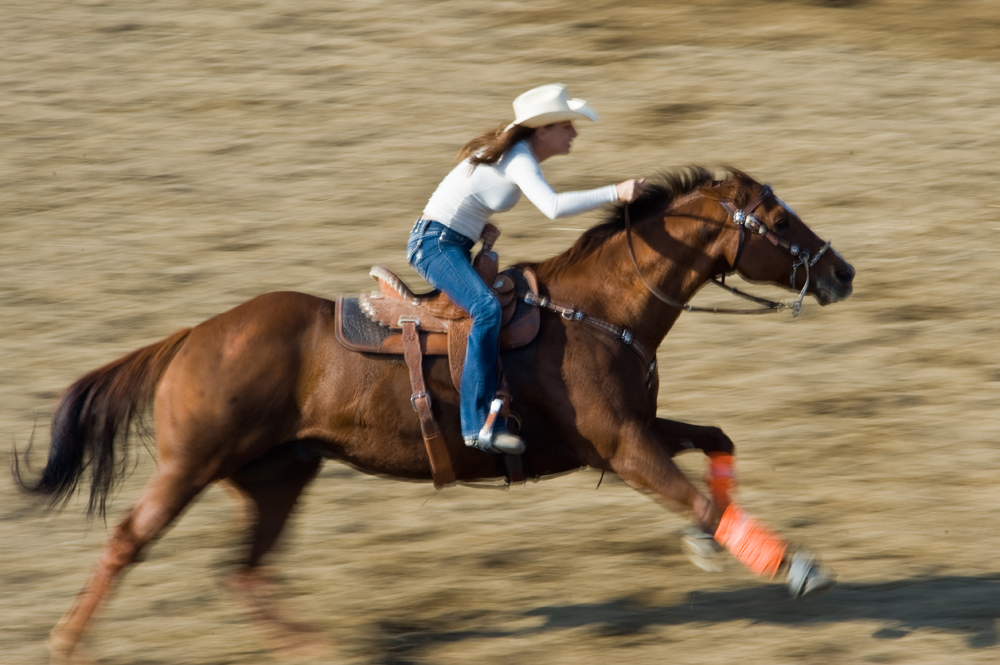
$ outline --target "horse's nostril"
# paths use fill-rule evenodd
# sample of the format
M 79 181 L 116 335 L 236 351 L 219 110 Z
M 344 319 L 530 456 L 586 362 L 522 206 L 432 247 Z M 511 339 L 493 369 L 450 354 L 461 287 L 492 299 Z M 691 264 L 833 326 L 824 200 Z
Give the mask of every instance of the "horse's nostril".
M 838 268 L 835 272 L 836 278 L 842 283 L 846 285 L 851 283 L 855 274 L 854 268 L 848 266 L 844 268 Z

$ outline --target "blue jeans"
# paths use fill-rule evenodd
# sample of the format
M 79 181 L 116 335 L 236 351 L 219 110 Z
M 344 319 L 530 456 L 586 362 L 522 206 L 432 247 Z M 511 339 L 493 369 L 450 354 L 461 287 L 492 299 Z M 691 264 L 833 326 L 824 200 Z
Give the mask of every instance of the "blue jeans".
M 485 421 L 497 388 L 498 337 L 501 325 L 501 309 L 497 298 L 472 267 L 470 251 L 476 241 L 435 221 L 418 220 L 411 231 L 407 247 L 407 259 L 410 265 L 431 284 L 442 291 L 457 305 L 472 316 L 472 323 L 460 385 L 460 411 L 463 437 L 468 441 L 477 437 Z

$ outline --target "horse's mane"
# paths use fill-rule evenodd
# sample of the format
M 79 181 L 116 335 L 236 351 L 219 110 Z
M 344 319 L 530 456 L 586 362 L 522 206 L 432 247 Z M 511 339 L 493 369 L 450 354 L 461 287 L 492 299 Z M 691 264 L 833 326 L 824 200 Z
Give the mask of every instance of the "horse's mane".
M 661 173 L 648 178 L 642 194 L 629 205 L 630 220 L 640 220 L 663 214 L 674 200 L 695 190 L 700 187 L 719 183 L 712 172 L 702 166 L 691 166 L 674 171 Z M 625 204 L 619 202 L 610 212 L 604 221 L 590 228 L 581 235 L 574 245 L 559 255 L 544 262 L 546 271 L 552 274 L 564 271 L 584 259 L 625 228 Z M 748 176 L 735 169 L 727 169 L 728 179 L 733 178 L 750 180 Z

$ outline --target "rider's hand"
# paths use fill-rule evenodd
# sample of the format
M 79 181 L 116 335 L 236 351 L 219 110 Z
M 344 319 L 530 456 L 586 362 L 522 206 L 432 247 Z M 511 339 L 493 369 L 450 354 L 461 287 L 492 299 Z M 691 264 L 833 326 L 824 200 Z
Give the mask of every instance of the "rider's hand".
M 616 185 L 618 197 L 619 201 L 629 203 L 637 199 L 641 194 L 644 188 L 645 178 L 627 180 Z
M 483 229 L 481 236 L 484 246 L 491 248 L 497 241 L 501 234 L 500 229 L 488 222 Z
M 634 201 L 642 193 L 645 182 L 645 178 L 632 179 L 616 184 L 618 200 L 627 203 Z

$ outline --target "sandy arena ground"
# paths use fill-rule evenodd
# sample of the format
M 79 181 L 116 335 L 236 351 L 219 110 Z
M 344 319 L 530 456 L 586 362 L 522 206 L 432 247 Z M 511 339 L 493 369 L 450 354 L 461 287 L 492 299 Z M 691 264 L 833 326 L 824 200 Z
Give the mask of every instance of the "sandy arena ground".
M 602 123 L 582 128 L 572 156 L 544 164 L 556 189 L 582 188 L 689 164 L 735 165 L 766 181 L 859 270 L 853 299 L 822 310 L 812 301 L 799 319 L 684 316 L 659 351 L 662 416 L 723 427 L 738 445 L 742 503 L 789 538 L 816 549 L 839 572 L 840 585 L 826 597 L 799 603 L 732 563 L 719 575 L 696 570 L 680 553 L 677 535 L 688 522 L 610 478 L 586 471 L 504 492 L 389 482 L 329 462 L 309 491 L 273 562 L 296 612 L 338 645 L 318 661 L 357 664 L 519 663 L 574 664 L 995 663 L 1000 657 L 1000 529 L 1000 375 L 997 267 L 1000 257 L 1000 8 L 994 0 L 587 1 L 160 0 L 5 0 L 0 18 L 0 439 L 23 447 L 37 423 L 35 468 L 43 463 L 49 418 L 60 390 L 90 369 L 268 290 L 293 289 L 328 296 L 369 289 L 368 266 L 381 262 L 418 281 L 403 259 L 406 233 L 459 146 L 479 130 L 510 120 L 510 100 L 528 87 L 560 80 L 600 110 Z M 212 488 L 132 571 L 92 627 L 85 648 L 101 664 L 275 663 L 273 652 L 223 585 L 242 542 L 238 516 L 227 493 Z M 32 508 L 8 477 L 0 481 L 0 661 L 10 665 L 46 662 L 45 637 L 79 590 L 107 533 L 101 520 L 87 521 L 79 500 L 53 515 Z M 557 254 L 601 214 L 550 221 L 525 202 L 500 218 L 502 261 L 533 260 Z M 138 469 L 112 504 L 109 525 L 118 520 L 152 470 L 152 458 L 140 449 Z M 691 455 L 680 462 L 697 477 L 703 460 Z

